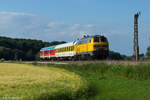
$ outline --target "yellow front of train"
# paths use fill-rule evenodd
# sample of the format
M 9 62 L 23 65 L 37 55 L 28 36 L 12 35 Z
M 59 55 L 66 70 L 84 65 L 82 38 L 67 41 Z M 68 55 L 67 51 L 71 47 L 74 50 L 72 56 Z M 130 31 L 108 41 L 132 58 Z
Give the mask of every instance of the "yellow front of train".
M 106 59 L 109 53 L 109 44 L 107 38 L 103 36 L 97 35 L 95 36 L 94 36 L 92 40 L 93 40 L 93 54 L 95 58 Z
M 75 47 L 75 50 L 78 56 L 79 57 L 83 57 L 81 58 L 85 57 L 86 58 L 91 57 L 95 59 L 106 59 L 108 55 L 109 51 L 109 44 L 107 38 L 103 36 L 99 35 L 94 35 L 96 36 L 85 37 L 78 41 Z

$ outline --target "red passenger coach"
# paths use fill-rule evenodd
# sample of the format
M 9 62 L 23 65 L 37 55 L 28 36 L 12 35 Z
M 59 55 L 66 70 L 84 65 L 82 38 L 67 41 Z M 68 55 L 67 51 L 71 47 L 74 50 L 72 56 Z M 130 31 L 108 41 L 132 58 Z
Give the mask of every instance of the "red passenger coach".
M 55 51 L 56 50 L 52 49 L 50 51 L 50 56 L 55 56 Z
M 40 57 L 43 57 L 44 55 L 44 51 L 40 51 Z
M 40 58 L 45 59 L 49 58 L 47 59 L 49 59 L 53 57 L 55 57 L 55 46 L 50 47 L 42 48 L 40 51 Z
M 50 51 L 49 50 L 45 50 L 47 51 L 44 51 L 44 57 L 45 57 L 50 55 Z

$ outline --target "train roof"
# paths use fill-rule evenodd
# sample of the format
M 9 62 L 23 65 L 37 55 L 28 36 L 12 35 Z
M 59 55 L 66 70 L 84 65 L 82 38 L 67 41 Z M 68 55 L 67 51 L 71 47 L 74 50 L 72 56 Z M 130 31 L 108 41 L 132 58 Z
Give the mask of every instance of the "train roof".
M 69 43 L 59 44 L 61 45 L 56 45 L 55 49 L 56 47 L 56 49 L 59 48 L 65 47 L 72 46 L 76 43 L 74 42 L 67 42 Z
M 102 35 L 95 35 L 87 36 L 89 35 L 85 36 L 79 40 L 87 39 L 92 38 L 99 36 L 98 37 L 100 36 L 101 37 L 106 37 Z
M 56 46 L 52 46 L 48 47 L 45 47 L 40 49 L 40 51 L 51 50 L 51 49 L 55 49 Z

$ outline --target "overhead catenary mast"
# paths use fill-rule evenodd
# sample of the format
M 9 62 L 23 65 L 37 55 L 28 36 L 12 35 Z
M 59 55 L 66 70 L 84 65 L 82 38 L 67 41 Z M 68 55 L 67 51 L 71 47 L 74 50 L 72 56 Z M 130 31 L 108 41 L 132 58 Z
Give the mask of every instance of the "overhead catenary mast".
M 138 20 L 140 13 L 141 12 L 139 12 L 135 14 L 134 17 L 134 52 L 135 60 L 138 61 L 139 59 L 139 51 L 138 38 Z

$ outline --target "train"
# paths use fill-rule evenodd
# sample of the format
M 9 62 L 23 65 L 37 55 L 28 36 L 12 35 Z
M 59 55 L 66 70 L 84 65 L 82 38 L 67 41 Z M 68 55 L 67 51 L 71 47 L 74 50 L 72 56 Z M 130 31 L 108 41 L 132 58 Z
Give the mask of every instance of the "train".
M 109 45 L 108 41 L 106 37 L 102 35 L 95 35 L 93 36 L 85 36 L 82 38 L 75 41 L 66 43 L 53 46 L 41 48 L 40 51 L 40 59 L 43 60 L 85 60 L 102 59 L 106 59 L 108 57 L 109 51 Z

